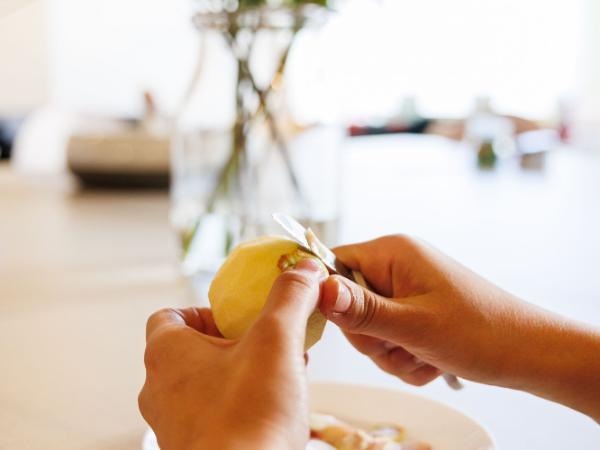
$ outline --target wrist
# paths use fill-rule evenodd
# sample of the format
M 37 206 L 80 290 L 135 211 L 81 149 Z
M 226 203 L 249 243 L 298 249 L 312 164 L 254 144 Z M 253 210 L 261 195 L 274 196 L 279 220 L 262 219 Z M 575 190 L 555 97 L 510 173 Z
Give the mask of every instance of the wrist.
M 521 339 L 522 344 L 515 360 L 515 371 L 518 375 L 513 381 L 512 387 L 529 392 L 535 395 L 563 404 L 586 414 L 598 421 L 600 420 L 600 405 L 597 400 L 600 396 L 600 333 L 588 326 L 564 319 L 544 311 L 528 322 L 529 328 Z

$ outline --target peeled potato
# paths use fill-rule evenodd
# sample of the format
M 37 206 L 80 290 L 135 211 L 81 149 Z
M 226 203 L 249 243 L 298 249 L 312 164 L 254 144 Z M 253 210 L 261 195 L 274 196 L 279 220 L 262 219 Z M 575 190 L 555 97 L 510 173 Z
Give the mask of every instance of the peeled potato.
M 211 284 L 208 295 L 216 325 L 225 338 L 234 339 L 241 337 L 256 320 L 264 305 L 275 280 L 284 269 L 292 267 L 301 259 L 308 257 L 318 259 L 302 250 L 297 243 L 282 237 L 267 236 L 240 244 L 232 252 L 218 271 Z M 326 321 L 325 317 L 316 309 L 308 320 L 305 344 L 306 350 L 320 340 Z M 323 272 L 328 273 L 326 268 L 323 264 Z

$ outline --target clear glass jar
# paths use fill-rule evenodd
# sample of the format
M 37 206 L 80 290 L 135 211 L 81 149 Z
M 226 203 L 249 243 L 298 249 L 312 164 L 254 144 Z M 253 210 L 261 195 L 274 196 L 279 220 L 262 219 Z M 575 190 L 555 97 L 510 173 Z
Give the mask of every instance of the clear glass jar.
M 300 131 L 285 107 L 285 90 L 282 83 L 287 55 L 297 32 L 306 24 L 307 16 L 305 10 L 279 9 L 258 9 L 242 14 L 198 12 L 195 21 L 202 35 L 203 50 L 185 102 L 177 118 L 172 140 L 171 221 L 180 238 L 184 271 L 187 275 L 212 274 L 238 242 L 263 235 L 283 233 L 271 218 L 273 212 L 285 212 L 312 228 L 327 243 L 334 243 L 337 227 L 340 168 L 338 150 L 343 133 L 339 129 L 315 127 Z M 253 58 L 260 54 L 260 62 L 271 61 L 272 72 L 266 75 L 254 69 Z

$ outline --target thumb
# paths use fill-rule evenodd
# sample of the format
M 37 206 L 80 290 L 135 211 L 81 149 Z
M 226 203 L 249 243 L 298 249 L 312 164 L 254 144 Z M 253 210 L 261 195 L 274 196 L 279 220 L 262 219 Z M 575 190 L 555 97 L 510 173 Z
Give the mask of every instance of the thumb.
M 322 313 L 332 322 L 339 326 L 343 331 L 356 334 L 362 334 L 393 341 L 398 338 L 407 320 L 407 307 L 395 300 L 384 297 L 364 288 L 345 278 L 338 276 L 331 276 L 323 283 L 320 307 Z
M 311 259 L 304 259 L 297 263 L 294 269 L 283 272 L 274 283 L 264 307 L 252 328 L 251 333 L 256 337 L 269 340 L 273 344 L 279 344 L 289 351 L 303 352 L 307 324 L 309 317 L 315 310 L 319 297 L 320 283 L 326 276 L 323 266 Z

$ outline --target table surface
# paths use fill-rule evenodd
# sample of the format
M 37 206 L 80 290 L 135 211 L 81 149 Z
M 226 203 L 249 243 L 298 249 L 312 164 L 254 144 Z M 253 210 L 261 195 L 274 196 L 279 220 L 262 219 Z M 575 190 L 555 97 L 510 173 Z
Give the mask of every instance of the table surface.
M 0 449 L 137 450 L 146 427 L 137 410 L 137 393 L 144 379 L 143 356 L 145 319 L 152 311 L 165 306 L 184 306 L 198 303 L 179 271 L 175 240 L 168 223 L 168 194 L 160 192 L 116 192 L 82 191 L 66 176 L 21 175 L 6 166 L 0 168 Z M 522 298 L 573 317 L 600 325 L 600 279 L 597 260 L 600 253 L 600 156 L 566 149 L 549 154 L 542 170 L 524 170 L 514 161 L 503 161 L 494 171 L 477 170 L 472 152 L 443 140 L 412 137 L 355 138 L 343 147 L 344 181 L 340 242 L 358 241 L 393 232 L 417 234 Z M 484 422 L 501 448 L 514 450 L 579 448 L 594 449 L 600 442 L 600 428 L 588 418 L 563 407 L 514 391 L 469 383 L 462 392 L 451 391 L 439 380 L 423 388 L 409 387 L 376 369 L 366 358 L 353 351 L 334 327 L 328 326 L 323 341 L 311 351 L 310 379 L 377 385 L 417 392 L 449 404 Z

